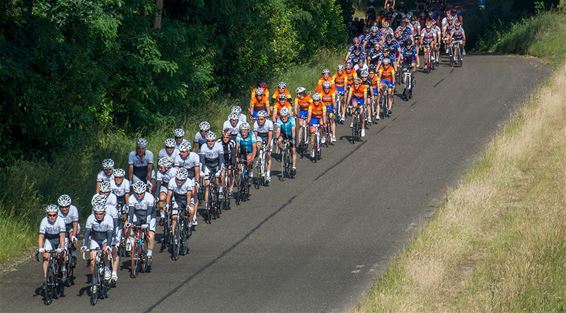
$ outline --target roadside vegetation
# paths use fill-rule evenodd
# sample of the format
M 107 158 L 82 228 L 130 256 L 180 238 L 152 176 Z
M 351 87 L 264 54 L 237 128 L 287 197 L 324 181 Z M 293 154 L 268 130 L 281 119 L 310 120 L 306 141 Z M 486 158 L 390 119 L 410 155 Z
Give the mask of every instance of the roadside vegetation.
M 542 13 L 513 25 L 508 32 L 497 33 L 496 40 L 486 49 L 492 51 L 535 55 L 553 64 L 555 71 L 495 137 L 487 147 L 483 156 L 464 178 L 456 189 L 450 192 L 445 203 L 397 257 L 391 263 L 385 272 L 353 311 L 358 312 L 566 312 L 566 274 L 566 137 L 566 62 L 566 35 L 564 10 Z

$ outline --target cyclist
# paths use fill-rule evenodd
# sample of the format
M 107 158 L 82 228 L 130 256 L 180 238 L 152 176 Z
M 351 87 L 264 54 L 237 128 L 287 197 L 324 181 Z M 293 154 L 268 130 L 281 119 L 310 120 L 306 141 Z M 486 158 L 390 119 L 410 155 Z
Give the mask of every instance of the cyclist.
M 376 43 L 378 43 L 382 41 L 381 35 L 382 37 L 382 35 L 378 27 L 374 25 L 375 26 L 372 26 L 370 30 L 370 34 L 364 39 L 363 47 L 366 51 L 372 47 L 374 47 Z
M 354 84 L 350 90 L 348 96 L 347 103 L 353 107 L 357 110 L 361 110 L 361 119 L 362 123 L 361 132 L 361 136 L 365 138 L 365 127 L 364 106 L 366 106 L 368 102 L 367 97 L 367 85 L 362 85 L 360 77 L 354 80 Z M 349 127 L 353 127 L 353 120 L 352 122 Z
M 59 261 L 62 271 L 65 275 L 66 269 L 62 261 L 65 255 L 65 241 L 66 227 L 64 219 L 59 217 L 59 207 L 54 204 L 50 204 L 45 209 L 46 213 L 46 217 L 44 217 L 40 223 L 38 241 L 38 252 L 42 253 L 43 261 L 43 266 L 44 280 L 46 277 L 49 258 L 49 252 L 55 250 L 59 256 Z
M 217 142 L 216 134 L 210 130 L 206 136 L 207 143 L 201 147 L 200 156 L 200 161 L 204 166 L 201 167 L 201 174 L 204 178 L 205 189 L 205 193 L 204 197 L 205 201 L 205 206 L 208 207 L 208 186 L 211 179 L 216 179 L 217 186 L 221 186 L 222 177 L 221 176 L 224 164 L 223 163 L 224 160 L 221 156 L 224 152 L 223 148 L 221 143 Z M 219 188 L 219 193 L 223 193 L 222 188 Z M 260 112 L 260 114 L 265 114 L 265 112 Z
M 382 57 L 386 58 L 387 56 L 385 52 L 385 51 L 389 51 L 390 55 L 389 58 L 391 62 L 391 63 L 397 70 L 397 62 L 395 61 L 397 58 L 401 53 L 400 45 L 399 44 L 394 38 L 392 35 L 388 35 L 384 44 L 383 51 L 384 49 L 384 56 Z
M 106 214 L 106 205 L 97 202 L 93 207 L 93 212 L 87 219 L 85 226 L 85 232 L 81 251 L 84 252 L 88 249 L 91 250 L 90 254 L 90 268 L 91 274 L 94 273 L 95 265 L 96 252 L 92 250 L 100 249 L 107 252 L 107 258 L 103 258 L 106 268 L 104 280 L 109 280 L 112 278 L 110 269 L 109 268 L 109 256 L 112 252 L 111 246 L 114 235 L 114 226 L 112 218 Z
M 343 123 L 345 114 L 345 106 L 344 104 L 345 100 L 344 95 L 345 97 L 345 91 L 348 85 L 348 76 L 345 72 L 343 65 L 338 65 L 337 72 L 333 75 L 333 79 L 337 96 L 339 97 L 342 104 L 340 110 L 342 111 L 337 113 L 341 113 L 340 122 Z
M 241 123 L 242 121 L 242 123 L 247 121 L 247 119 L 246 115 L 241 113 L 241 107 L 237 105 L 233 106 L 232 105 L 231 113 L 236 115 L 238 118 Z
M 77 241 L 77 236 L 79 232 L 79 215 L 78 210 L 76 206 L 72 205 L 72 201 L 69 195 L 64 194 L 59 197 L 57 201 L 59 209 L 58 213 L 58 217 L 64 220 L 66 228 L 66 237 L 65 241 L 70 253 L 71 261 L 70 263 L 73 268 L 76 263 L 76 248 L 75 244 Z
M 180 146 L 180 154 L 175 158 L 174 162 L 174 166 L 178 168 L 185 167 L 188 171 L 188 178 L 193 180 L 196 189 L 195 194 L 199 191 L 199 187 L 201 168 L 199 155 L 191 151 L 190 143 L 188 143 Z M 195 214 L 191 216 L 193 217 L 192 223 L 195 227 L 198 224 L 197 219 L 197 215 Z M 195 207 L 198 208 L 199 202 L 198 197 L 194 197 Z
M 393 35 L 393 30 L 390 26 L 389 20 L 387 19 L 383 19 L 382 22 L 381 34 L 384 39 L 388 36 L 386 35 Z
M 313 100 L 310 96 L 306 94 L 306 87 L 298 87 L 296 90 L 296 97 L 294 103 L 295 108 L 295 112 L 298 112 L 299 123 L 299 127 L 306 126 L 306 121 L 308 114 L 308 107 L 312 104 Z M 302 139 L 302 132 L 299 130 L 298 141 L 300 143 Z
M 296 174 L 296 153 L 295 142 L 296 136 L 295 117 L 290 116 L 290 110 L 287 108 L 282 108 L 280 112 L 280 118 L 277 122 L 276 127 L 276 132 L 275 136 L 277 139 L 278 144 L 280 149 L 283 149 L 283 140 L 290 140 L 292 166 L 291 175 L 294 177 Z
M 334 114 L 336 111 L 336 96 L 335 91 L 331 88 L 332 86 L 330 82 L 324 82 L 322 85 L 322 90 L 320 94 L 322 101 L 326 105 L 327 120 L 330 124 L 330 130 L 332 134 L 331 139 L 332 143 L 336 141 L 336 136 L 335 138 L 336 131 L 334 118 Z
M 202 146 L 206 144 L 207 141 L 206 136 L 210 129 L 210 123 L 206 121 L 204 121 L 199 124 L 199 130 L 200 131 L 195 134 L 194 142 L 194 146 L 199 148 L 199 152 L 202 147 Z
M 159 159 L 158 164 L 157 183 L 159 187 L 158 191 L 159 195 L 158 205 L 160 212 L 160 225 L 162 225 L 165 217 L 166 199 L 168 191 L 168 187 L 170 180 L 174 178 L 177 171 L 177 167 L 173 167 L 174 159 L 167 157 Z
M 128 217 L 128 223 L 125 228 L 129 228 L 133 224 L 141 225 L 142 224 L 148 224 L 148 233 L 147 237 L 148 241 L 147 248 L 148 265 L 150 268 L 155 240 L 156 221 L 154 207 L 155 199 L 147 190 L 146 184 L 142 181 L 137 181 L 132 186 L 134 196 L 129 197 L 128 206 L 129 210 Z
M 188 172 L 186 168 L 181 168 L 175 173 L 175 178 L 170 180 L 167 189 L 168 189 L 166 201 L 167 205 L 167 208 L 173 207 L 179 209 L 179 214 L 186 214 L 189 222 L 191 221 L 196 212 L 192 199 L 196 192 L 194 181 L 188 177 Z M 178 215 L 172 215 L 172 220 L 176 221 Z M 175 228 L 175 223 L 172 223 L 172 231 L 174 234 Z M 172 199 L 174 199 L 174 203 L 172 203 Z
M 370 94 L 375 104 L 379 103 L 379 99 L 378 97 L 379 95 L 378 90 L 379 82 L 379 78 L 376 72 L 376 68 L 373 64 L 369 69 L 368 80 L 370 84 Z M 374 113 L 379 113 L 377 112 L 372 112 L 375 114 L 377 120 L 380 120 L 380 114 L 376 114 Z M 378 110 L 377 106 L 376 109 Z
M 243 170 L 242 165 L 245 164 L 248 170 L 249 177 L 253 177 L 253 171 L 250 171 L 252 163 L 255 158 L 257 150 L 256 144 L 257 140 L 254 134 L 250 130 L 251 126 L 247 123 L 242 123 L 240 126 L 240 132 L 237 137 L 236 142 L 236 150 L 239 155 L 239 159 L 241 164 L 239 169 L 240 173 Z
M 176 128 L 174 131 L 174 134 L 176 146 L 177 150 L 181 144 L 185 142 L 188 142 L 188 140 L 184 138 L 184 133 L 185 135 L 184 129 L 180 128 Z
M 309 140 L 311 148 L 311 158 L 314 159 L 315 155 L 314 139 L 316 127 L 321 126 L 326 126 L 326 105 L 322 101 L 321 95 L 318 92 L 312 95 L 313 103 L 309 105 L 308 112 L 307 122 L 310 127 L 310 138 Z
M 98 192 L 100 185 L 101 182 L 106 181 L 111 181 L 113 180 L 114 162 L 112 159 L 104 159 L 102 162 L 103 171 L 102 169 L 97 175 L 97 179 L 96 190 Z
M 421 41 L 420 43 L 423 48 L 425 55 L 428 51 L 430 54 L 430 62 L 432 63 L 434 58 L 432 54 L 435 48 L 436 42 L 436 33 L 437 32 L 432 29 L 432 22 L 428 21 L 427 20 L 426 27 L 426 28 L 422 30 L 421 35 Z M 425 58 L 425 62 L 424 67 L 429 66 L 430 68 L 430 64 L 426 64 L 427 60 Z
M 435 34 L 435 42 L 436 42 L 434 51 L 436 64 L 439 64 L 440 60 L 440 45 L 442 36 L 442 32 L 441 28 L 437 25 L 437 23 L 435 19 L 433 19 L 432 22 L 433 24 L 432 29 Z
M 335 83 L 334 82 L 329 69 L 324 69 L 322 72 L 322 76 L 319 80 L 317 86 L 317 92 L 319 92 L 319 94 L 322 90 L 322 85 L 324 82 L 328 82 L 332 85 L 331 86 Z
M 158 159 L 165 157 L 175 158 L 175 157 L 179 152 L 176 146 L 176 141 L 172 138 L 167 138 L 164 144 L 164 148 L 161 149 L 158 154 Z
M 286 97 L 286 99 L 291 99 L 292 97 L 288 89 L 287 88 L 287 83 L 285 82 L 279 82 L 278 87 L 278 88 L 273 94 L 272 98 L 276 104 L 281 97 L 281 95 L 285 95 Z
M 114 172 L 114 179 L 111 183 L 111 192 L 115 195 L 117 202 L 117 209 L 120 214 L 125 214 L 124 209 L 129 197 L 130 193 L 130 184 L 129 180 L 125 179 L 125 171 L 122 169 L 116 169 Z
M 136 150 L 130 152 L 128 162 L 128 180 L 133 183 L 138 181 L 142 181 L 150 185 L 150 189 L 156 184 L 152 180 L 152 176 L 154 167 L 153 158 L 153 153 L 147 149 L 148 141 L 144 138 L 138 138 L 136 146 Z
M 349 61 L 346 65 L 345 72 L 347 79 L 347 84 L 348 88 L 346 89 L 350 89 L 352 85 L 353 87 L 354 81 L 354 79 L 357 78 L 357 74 L 355 70 L 353 68 L 353 64 L 350 62 Z
M 256 86 L 256 87 L 253 88 L 251 92 L 251 99 L 253 99 L 257 94 L 258 89 L 263 89 L 263 94 L 268 101 L 269 99 L 269 93 L 270 93 L 266 82 L 258 82 Z
M 379 42 L 375 42 L 372 46 L 370 50 L 368 55 L 367 62 L 369 66 L 377 64 L 382 54 L 382 47 Z
M 106 280 L 110 279 L 114 282 L 116 282 L 118 278 L 117 275 L 117 271 L 119 268 L 120 258 L 117 247 L 121 243 L 123 229 L 121 224 L 119 220 L 120 217 L 116 208 L 116 204 L 114 201 L 115 195 L 107 193 L 105 194 L 95 194 L 91 202 L 93 207 L 101 206 L 105 206 L 105 215 L 112 220 L 113 230 L 112 228 L 113 233 L 112 240 L 107 244 L 111 248 L 109 252 L 112 253 L 112 274 L 110 277 L 110 270 L 108 267 L 106 271 L 108 278 Z
M 412 71 L 413 75 L 414 74 L 417 66 L 418 52 L 411 39 L 409 39 L 405 41 L 405 45 L 402 50 L 402 61 L 404 65 L 409 66 L 411 67 Z M 414 84 L 414 80 L 413 78 L 413 82 Z
M 380 83 L 381 81 L 380 88 L 380 94 L 386 87 L 388 90 L 388 95 L 389 99 L 387 111 L 387 115 L 392 115 L 392 107 L 394 90 L 395 82 L 395 69 L 390 65 L 391 61 L 387 58 L 382 61 L 383 62 L 378 71 L 378 76 Z
M 223 124 L 223 130 L 228 130 L 230 134 L 232 140 L 236 140 L 236 138 L 239 132 L 239 128 L 242 123 L 245 123 L 245 121 L 243 122 L 239 119 L 239 115 L 236 113 L 231 113 L 228 117 L 228 118 Z
M 369 69 L 361 72 L 360 76 L 361 78 L 361 84 L 364 85 L 367 91 L 368 97 L 368 101 L 365 107 L 366 107 L 366 111 L 368 112 L 368 116 L 365 118 L 368 124 L 372 123 L 371 115 L 372 117 L 372 108 L 371 103 L 374 98 L 374 95 L 372 87 L 372 83 L 369 79 Z
M 454 30 L 450 33 L 449 37 L 449 41 L 453 50 L 453 55 L 457 56 L 456 55 L 457 51 L 457 43 L 461 44 L 462 52 L 463 57 L 465 54 L 465 48 L 466 36 L 464 30 L 461 26 L 460 20 L 456 20 L 454 24 Z
M 360 40 L 358 37 L 354 37 L 353 39 L 353 43 L 349 48 L 345 60 L 347 63 L 350 58 L 350 57 L 354 55 L 354 51 L 357 49 L 363 49 L 361 46 Z M 360 52 L 363 52 L 363 50 L 360 50 Z
M 265 94 L 264 95 L 265 91 L 263 88 L 258 88 L 255 92 L 255 96 L 251 98 L 249 111 L 250 117 L 251 115 L 254 121 L 255 119 L 256 121 L 258 112 L 262 111 L 266 111 L 269 115 L 270 106 L 269 108 L 269 99 Z
M 235 141 L 231 139 L 230 131 L 227 129 L 223 131 L 223 137 L 217 141 L 222 144 L 223 152 L 223 161 L 227 170 L 228 177 L 232 177 L 232 172 L 236 165 L 236 145 Z M 234 180 L 230 178 L 228 182 L 229 194 L 231 195 L 233 190 Z
M 274 126 L 272 121 L 268 119 L 268 116 L 266 112 L 260 112 L 258 115 L 257 121 L 254 122 L 254 134 L 257 140 L 257 150 L 259 150 L 263 144 L 265 147 L 265 155 L 266 169 L 265 178 L 267 183 L 269 184 L 271 180 L 270 176 L 271 166 L 271 148 L 273 140 L 273 132 Z
M 291 112 L 292 110 L 292 106 L 290 102 L 291 98 L 284 94 L 280 94 L 278 98 L 278 101 L 274 104 L 273 109 L 273 115 L 272 119 L 275 124 L 280 117 L 280 111 L 283 107 L 287 107 Z

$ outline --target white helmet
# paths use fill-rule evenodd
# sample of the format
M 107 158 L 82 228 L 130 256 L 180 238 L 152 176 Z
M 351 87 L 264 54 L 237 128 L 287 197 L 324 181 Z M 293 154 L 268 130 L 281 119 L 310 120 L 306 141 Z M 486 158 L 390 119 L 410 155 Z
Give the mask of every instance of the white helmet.
M 182 128 L 176 128 L 174 131 L 174 136 L 177 137 L 183 137 L 185 132 L 184 131 Z
M 186 180 L 188 177 L 188 171 L 185 167 L 181 167 L 176 173 L 176 174 L 175 178 L 179 180 Z
M 341 64 L 337 66 L 337 70 L 339 71 L 344 70 L 344 65 Z
M 146 191 L 147 186 L 146 185 L 143 181 L 136 181 L 132 186 L 134 192 L 138 194 L 145 193 Z
M 240 130 L 249 130 L 250 128 L 250 124 L 246 122 L 242 123 L 239 127 Z
M 361 73 L 361 77 L 367 77 L 369 76 L 369 72 L 367 70 L 363 70 Z
M 98 204 L 93 205 L 93 212 L 100 213 L 104 213 L 106 209 L 106 205 L 105 204 L 103 205 L 96 203 Z
M 118 177 L 118 178 L 126 176 L 125 175 L 125 170 L 120 168 L 114 170 L 114 177 Z
M 205 121 L 204 121 L 199 124 L 199 130 L 202 131 L 206 131 L 210 130 L 210 126 L 209 122 Z
M 60 207 L 65 207 L 70 206 L 72 201 L 69 195 L 65 194 L 63 194 L 58 198 L 57 202 Z
M 260 95 L 264 95 L 264 89 L 262 88 L 257 88 L 255 93 L 259 96 Z
M 57 213 L 59 209 L 60 208 L 56 205 L 54 204 L 50 204 L 45 208 L 45 212 L 48 213 Z
M 280 111 L 279 114 L 282 116 L 289 116 L 290 112 L 290 111 L 287 107 L 283 107 Z
M 91 201 L 91 204 L 93 207 L 99 205 L 106 205 L 108 197 L 104 195 L 96 194 Z
M 213 132 L 211 131 L 206 134 L 206 140 L 208 141 L 212 141 L 216 140 L 216 134 Z
M 147 139 L 143 138 L 139 138 L 137 141 L 137 147 L 141 147 L 143 148 L 147 147 L 148 142 Z
M 239 120 L 239 113 L 232 113 L 228 116 L 229 120 Z
M 179 149 L 180 152 L 184 152 L 189 151 L 191 150 L 191 146 L 190 142 L 184 142 L 180 144 L 178 149 Z
M 267 113 L 266 111 L 259 111 L 257 115 L 259 117 L 261 117 L 266 118 L 268 114 Z
M 165 141 L 165 147 L 168 148 L 174 148 L 176 145 L 175 140 L 172 138 L 167 138 Z
M 164 167 L 168 168 L 172 166 L 173 160 L 169 157 L 163 157 L 159 159 L 158 164 L 159 167 Z
M 241 112 L 241 107 L 236 105 L 237 106 L 232 106 L 231 113 L 235 113 L 239 115 Z
M 113 160 L 111 159 L 105 159 L 102 161 L 102 165 L 103 169 L 109 169 L 113 168 L 115 164 Z
M 278 85 L 279 88 L 286 88 L 287 84 L 288 83 L 281 81 L 283 82 L 279 82 Z
M 330 74 L 330 70 L 326 68 L 324 70 L 323 68 L 322 74 Z
M 332 84 L 330 83 L 332 82 L 327 81 L 323 82 L 322 87 L 325 88 L 331 88 Z
M 384 60 L 383 58 L 383 63 L 386 64 L 390 64 L 390 62 L 391 62 L 389 58 L 385 58 Z
M 298 87 L 296 90 L 297 95 L 298 94 L 307 92 L 306 91 L 306 88 L 304 87 Z
M 100 192 L 109 192 L 111 191 L 111 187 L 110 182 L 106 181 L 102 181 L 100 184 L 100 189 L 99 187 Z
M 314 93 L 312 97 L 312 100 L 315 101 L 320 101 L 321 99 L 321 95 L 318 93 Z

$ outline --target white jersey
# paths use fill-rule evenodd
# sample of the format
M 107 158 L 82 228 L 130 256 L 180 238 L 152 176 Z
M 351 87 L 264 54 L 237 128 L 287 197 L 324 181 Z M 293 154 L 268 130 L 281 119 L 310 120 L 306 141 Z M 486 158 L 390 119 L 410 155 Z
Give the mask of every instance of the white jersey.
M 223 130 L 224 130 L 228 129 L 230 133 L 232 136 L 236 136 L 239 132 L 239 128 L 242 123 L 243 123 L 240 119 L 238 122 L 234 127 L 230 121 L 231 120 L 228 120 L 224 122 L 223 126 Z
M 115 194 L 111 193 L 109 193 L 106 197 L 106 213 L 107 217 L 108 215 L 113 219 L 119 218 L 118 217 L 117 207 L 118 203 L 117 198 Z M 95 194 L 92 198 L 91 203 L 96 197 L 100 194 Z
M 196 133 L 194 140 L 195 146 L 198 144 L 199 148 L 202 148 L 207 143 L 207 139 L 206 138 L 202 136 L 201 132 L 200 131 Z
M 59 208 L 58 217 L 62 219 L 63 219 L 64 222 L 66 226 L 66 231 L 71 231 L 73 227 L 72 223 L 76 222 L 79 223 L 79 215 L 78 210 L 74 205 L 70 205 L 67 215 L 63 214 Z
M 123 198 L 130 190 L 130 184 L 129 180 L 124 178 L 122 183 L 119 185 L 116 184 L 115 180 L 111 180 L 111 188 L 112 194 L 113 194 L 118 198 Z
M 133 174 L 140 179 L 144 180 L 147 176 L 148 168 L 149 164 L 153 164 L 154 162 L 153 158 L 153 154 L 150 150 L 146 150 L 144 155 L 142 156 L 136 154 L 136 151 L 131 151 L 129 155 L 128 165 L 133 165 Z
M 175 178 L 177 172 L 177 168 L 176 167 L 172 167 L 165 173 L 163 173 L 160 171 L 157 172 L 157 176 L 156 181 L 162 185 L 168 186 L 170 180 Z
M 195 153 L 193 152 L 189 152 L 189 154 L 186 159 L 180 156 L 182 155 L 178 155 L 175 159 L 174 162 L 174 166 L 179 168 L 181 167 L 186 167 L 189 173 L 189 178 L 192 178 L 191 179 L 195 177 L 195 167 L 200 167 L 200 160 L 199 156 Z
M 439 28 L 436 24 L 433 28 L 433 32 L 434 30 L 439 38 L 440 37 L 442 32 L 440 26 Z
M 223 162 L 223 157 L 224 151 L 223 147 L 221 143 L 217 141 L 211 149 L 208 144 L 204 144 L 201 148 L 200 156 L 201 158 L 201 164 L 203 164 L 207 167 L 211 169 L 215 169 L 219 167 Z
M 169 157 L 172 159 L 173 159 L 179 154 L 179 150 L 176 148 L 174 148 L 172 153 L 170 154 L 168 154 L 165 148 L 163 148 L 159 151 L 158 156 L 158 160 L 163 158 L 165 157 Z
M 59 239 L 60 233 L 66 232 L 66 228 L 65 221 L 61 217 L 57 217 L 53 224 L 48 221 L 48 217 L 44 217 L 40 224 L 39 230 L 39 234 L 43 234 L 46 239 L 50 240 L 55 239 Z
M 83 242 L 83 246 L 89 247 L 88 243 L 91 239 L 99 243 L 99 245 L 106 243 L 109 244 L 111 243 L 114 232 L 114 222 L 112 218 L 107 213 L 102 221 L 97 220 L 94 214 L 91 214 L 87 219 L 85 227 L 85 236 Z
M 105 181 L 110 182 L 114 179 L 114 175 L 113 174 L 109 175 L 106 175 L 104 171 L 104 169 L 97 174 L 97 182 L 100 182 L 98 183 Z
M 266 142 L 268 138 L 269 134 L 269 132 L 273 132 L 274 128 L 274 124 L 273 124 L 272 120 L 268 120 L 266 119 L 263 125 L 259 125 L 258 121 L 254 121 L 254 127 L 253 131 L 257 133 L 258 139 L 261 138 L 263 142 Z
M 176 180 L 172 179 L 171 181 L 170 179 L 168 186 L 168 190 L 173 192 L 176 195 L 180 195 L 184 196 L 189 192 L 191 192 L 194 185 L 194 183 L 192 179 L 188 179 L 182 184 L 177 184 Z
M 140 201 L 135 195 L 129 197 L 128 205 L 130 212 L 129 221 L 132 223 L 134 214 L 138 219 L 144 219 L 149 216 L 153 218 L 154 201 L 155 203 L 154 197 L 150 193 L 146 192 L 144 196 Z

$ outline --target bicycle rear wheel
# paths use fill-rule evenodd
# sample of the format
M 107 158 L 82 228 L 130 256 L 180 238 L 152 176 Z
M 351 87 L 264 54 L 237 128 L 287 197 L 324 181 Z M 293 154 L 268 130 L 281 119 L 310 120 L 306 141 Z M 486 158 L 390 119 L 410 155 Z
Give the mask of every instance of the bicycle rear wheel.
M 175 229 L 172 233 L 171 240 L 171 248 L 172 258 L 174 261 L 178 260 L 180 245 L 180 227 L 177 219 L 173 222 L 174 223 Z
M 131 268 L 130 277 L 135 279 L 139 271 L 140 263 L 140 258 L 138 244 L 137 240 L 134 240 L 134 242 L 131 248 Z
M 43 285 L 43 294 L 44 298 L 43 298 L 45 306 L 46 305 L 50 305 L 53 301 L 53 297 L 54 289 L 53 291 L 54 283 L 54 275 L 52 271 L 51 266 L 48 266 L 48 270 L 46 278 Z

